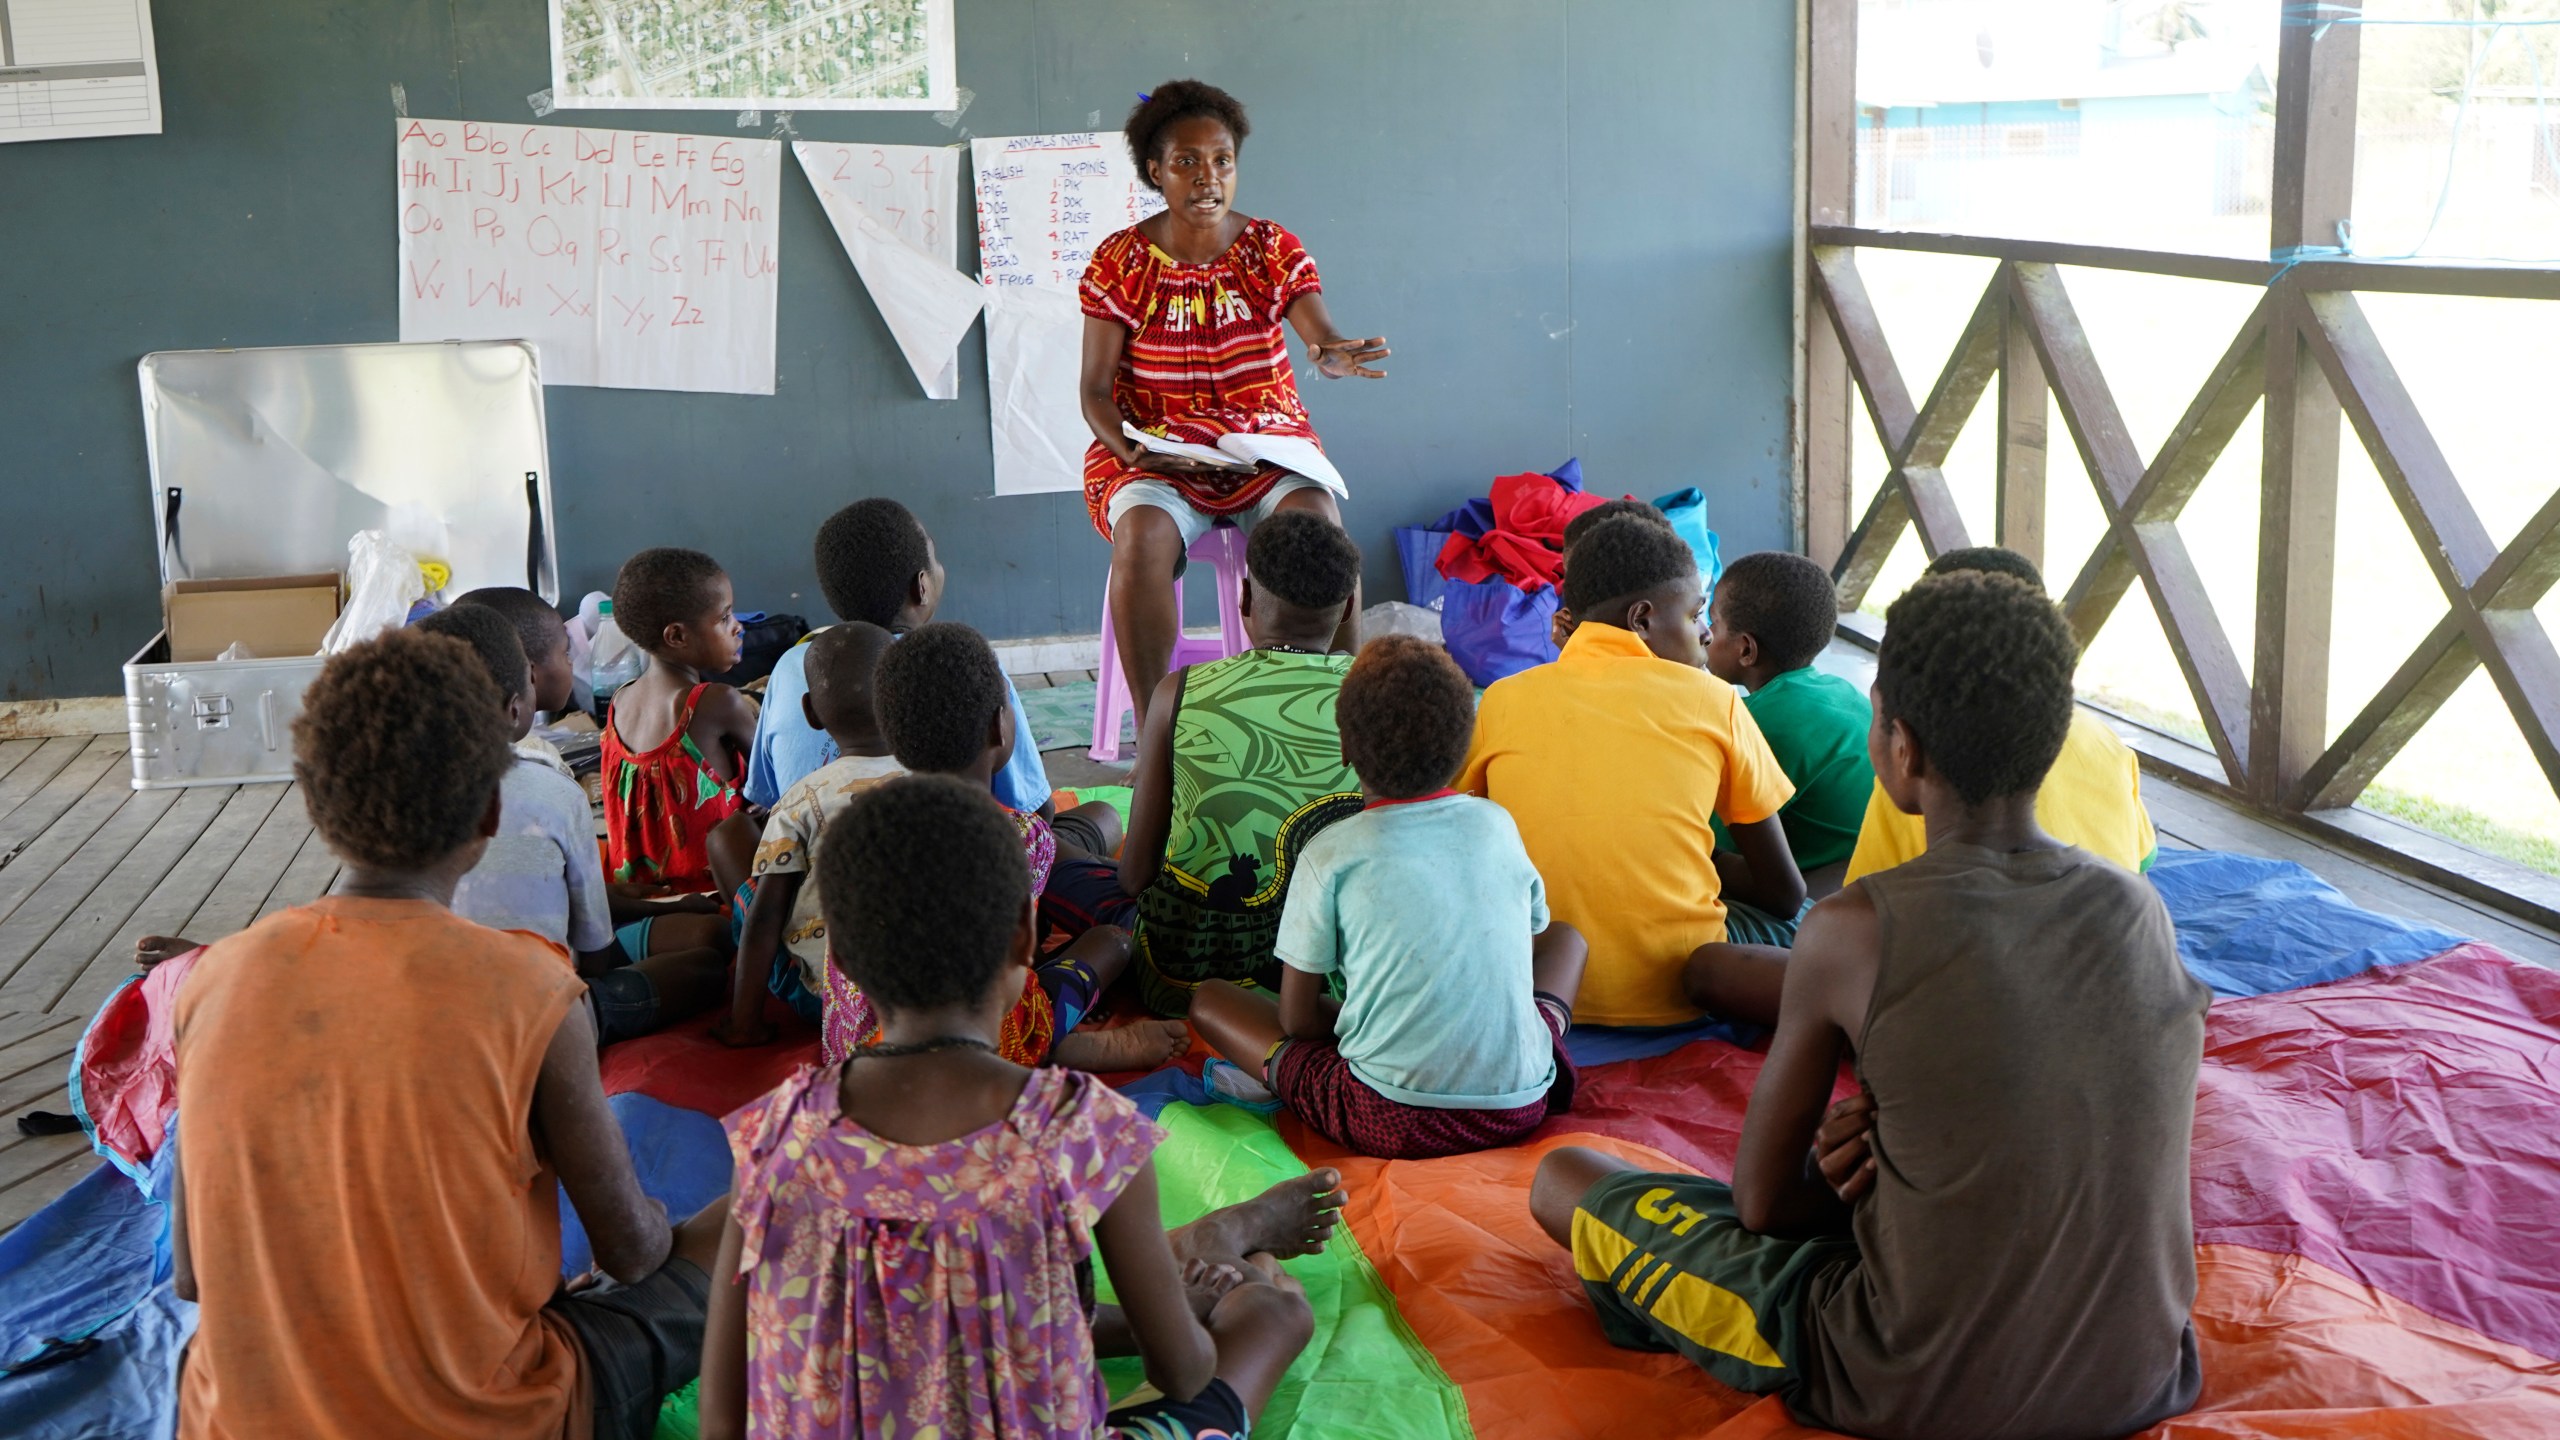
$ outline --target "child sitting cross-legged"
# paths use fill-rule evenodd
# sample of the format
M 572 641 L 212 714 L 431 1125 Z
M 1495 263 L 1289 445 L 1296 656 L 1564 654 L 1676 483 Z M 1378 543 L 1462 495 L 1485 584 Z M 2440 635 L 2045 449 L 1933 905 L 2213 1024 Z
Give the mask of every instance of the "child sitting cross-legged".
M 1279 1001 L 1224 981 L 1207 981 L 1195 995 L 1190 1018 L 1213 1047 L 1267 1086 L 1315 1131 L 1362 1154 L 1414 1160 L 1509 1145 L 1570 1104 L 1575 1072 L 1563 1046 L 1584 961 L 1585 944 L 1569 926 L 1549 923 L 1542 885 L 1511 819 L 1499 806 L 1446 788 L 1465 756 L 1474 720 L 1473 688 L 1443 648 L 1413 637 L 1388 636 L 1367 644 L 1342 683 L 1337 711 L 1343 755 L 1360 776 L 1365 808 L 1327 828 L 1307 848 L 1290 888 L 1276 949 L 1283 966 Z M 1328 979 L 1339 976 L 1340 1003 L 1325 994 Z
M 2014 578 L 1966 573 L 1922 579 L 1892 605 L 1878 661 L 1869 744 L 1876 777 L 1897 808 L 1925 819 L 1926 853 L 1852 884 L 1812 909 L 1784 966 L 1784 998 L 1739 1138 L 1730 1185 L 1700 1175 L 1643 1172 L 1598 1151 L 1564 1146 L 1543 1158 L 1530 1198 L 1534 1217 L 1571 1257 L 1607 1337 L 1624 1346 L 1678 1352 L 1742 1391 L 1779 1392 L 1800 1424 L 1899 1440 L 2097 1440 L 2142 1430 L 2193 1405 L 2200 1390 L 2189 1164 L 2207 989 L 2184 970 L 2161 896 L 2137 875 L 2040 829 L 2036 797 L 2071 728 L 2076 640 L 2055 605 Z M 1843 1059 L 1852 1058 L 1863 1093 L 1832 1103 Z
M 762 1045 L 774 1034 L 763 1018 L 763 995 L 771 992 L 812 1025 L 824 1024 L 826 928 L 816 889 L 810 882 L 825 825 L 855 794 L 904 772 L 878 723 L 875 699 L 876 669 L 895 638 L 877 626 L 855 620 L 822 630 L 803 647 L 804 717 L 831 738 L 837 757 L 792 783 L 773 807 L 753 856 L 751 881 L 743 888 L 744 919 L 731 991 L 731 1010 L 712 1033 L 725 1044 Z
M 1015 732 L 1006 683 L 991 646 L 971 628 L 946 621 L 912 631 L 880 657 L 875 682 L 875 700 L 881 724 L 898 762 L 913 773 L 957 776 L 983 786 L 1014 748 Z M 1147 1021 L 1110 1029 L 1078 1032 L 1075 1028 L 1129 963 L 1129 934 L 1116 926 L 1097 925 L 1030 969 L 1002 1028 L 1000 1054 L 1017 1065 L 1051 1064 L 1091 1071 L 1148 1070 L 1179 1057 L 1188 1048 L 1189 1030 L 1179 1022 Z M 878 1039 L 882 1022 L 868 998 L 839 966 L 825 970 L 823 1053 L 831 1061 Z M 1058 855 L 1058 843 L 1047 818 L 999 804 L 1018 834 L 1033 895 L 1041 893 Z
M 1350 656 L 1329 651 L 1356 606 L 1361 553 L 1340 526 L 1312 512 L 1282 511 L 1256 525 L 1246 547 L 1247 575 L 1239 606 L 1253 648 L 1233 657 L 1176 670 L 1162 682 L 1138 741 L 1128 832 L 1117 862 L 1061 862 L 1058 909 L 1108 919 L 1135 899 L 1139 996 L 1156 1014 L 1183 1015 L 1197 986 L 1210 978 L 1278 985 L 1273 946 L 1294 867 L 1307 844 L 1329 824 L 1359 809 L 1359 782 L 1344 760 L 1332 712 Z
M 667 915 L 652 930 L 663 948 L 656 953 L 626 955 L 610 924 L 626 906 L 645 913 L 653 907 L 608 896 L 584 791 L 549 761 L 518 748 L 502 782 L 500 824 L 476 865 L 458 882 L 451 907 L 457 915 L 493 929 L 526 931 L 573 952 L 596 1010 L 598 1043 L 607 1044 L 656 1030 L 715 1004 L 726 962 L 715 916 Z M 530 729 L 536 698 L 530 667 L 515 627 L 493 608 L 459 603 L 418 620 L 413 628 L 458 639 L 469 646 L 501 694 L 510 741 L 520 743 Z
M 1701 1012 L 1682 990 L 1682 969 L 1697 946 L 1729 937 L 1754 912 L 1728 909 L 1728 897 L 1791 926 L 1805 893 L 1777 814 L 1794 790 L 1733 687 L 1703 671 L 1705 599 L 1695 561 L 1683 539 L 1659 521 L 1628 514 L 1599 523 L 1574 543 L 1567 561 L 1564 598 L 1578 621 L 1558 660 L 1500 680 L 1485 692 L 1459 786 L 1508 810 L 1545 885 L 1554 916 L 1583 934 L 1590 952 L 1575 1010 L 1580 1023 L 1658 1027 L 1695 1021 Z M 1717 852 L 1713 821 L 1724 820 L 1736 850 Z M 1779 928 L 1763 922 L 1752 939 Z
M 857 796 L 829 823 L 816 865 L 833 960 L 873 1002 L 882 1041 L 800 1074 L 729 1118 L 734 1200 L 719 1252 L 699 1402 L 704 1440 L 895 1436 L 1243 1437 L 1313 1330 L 1306 1298 L 1274 1257 L 1320 1249 L 1334 1221 L 1336 1173 L 1316 1172 L 1166 1236 L 1150 1154 L 1164 1133 L 1095 1077 L 1057 1068 L 1025 1069 L 997 1053 L 1040 930 L 1016 821 L 989 797 L 983 779 L 917 775 L 890 780 Z M 1135 1350 L 1160 1397 L 1109 1415 L 1094 1356 Z M 1120 1303 L 1095 1307 L 1090 1257 L 1099 1248 Z M 903 655 L 929 638 L 921 630 L 896 648 Z
M 651 658 L 646 672 L 614 694 L 601 742 L 609 878 L 657 893 L 695 893 L 716 887 L 707 846 L 711 831 L 746 804 L 739 788 L 757 722 L 756 703 L 735 688 L 700 678 L 737 665 L 744 631 L 734 616 L 731 580 L 711 556 L 684 548 L 657 548 L 641 551 L 623 564 L 614 587 L 614 618 L 623 632 Z
M 294 726 L 294 772 L 316 833 L 346 868 L 336 894 L 274 914 L 206 948 L 176 999 L 178 1170 L 168 1197 L 175 1293 L 199 1307 L 178 1390 L 180 1436 L 462 1436 L 493 1440 L 650 1435 L 661 1400 L 693 1378 L 725 1199 L 678 1226 L 642 1189 L 599 1080 L 594 1023 L 566 953 L 539 937 L 473 925 L 447 909 L 455 888 L 499 827 L 512 757 L 498 689 L 464 642 L 402 628 L 328 658 Z M 560 1277 L 564 1189 L 610 1282 L 563 1294 Z

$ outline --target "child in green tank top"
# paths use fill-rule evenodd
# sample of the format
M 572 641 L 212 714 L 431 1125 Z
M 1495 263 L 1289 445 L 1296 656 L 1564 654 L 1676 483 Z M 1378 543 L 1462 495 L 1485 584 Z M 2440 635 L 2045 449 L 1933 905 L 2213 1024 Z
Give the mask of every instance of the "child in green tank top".
M 1141 995 L 1158 1014 L 1181 1015 L 1204 980 L 1272 981 L 1273 948 L 1291 873 L 1306 843 L 1330 823 L 1361 808 L 1360 783 L 1342 757 L 1334 704 L 1352 656 L 1328 653 L 1353 604 L 1360 563 L 1359 550 L 1337 525 L 1311 514 L 1284 512 L 1258 524 L 1249 541 L 1241 609 L 1253 648 L 1228 659 L 1175 671 L 1160 687 L 1139 743 L 1128 831 L 1114 876 L 1106 869 L 1062 863 L 1052 889 L 1116 877 L 1118 892 L 1137 899 L 1136 966 Z

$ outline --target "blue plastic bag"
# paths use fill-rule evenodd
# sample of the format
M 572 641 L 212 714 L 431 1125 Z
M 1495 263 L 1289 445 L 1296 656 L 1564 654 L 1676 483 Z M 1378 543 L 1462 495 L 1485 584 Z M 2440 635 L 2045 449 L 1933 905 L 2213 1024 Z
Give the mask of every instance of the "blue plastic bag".
M 1450 584 L 1438 571 L 1436 562 L 1441 549 L 1452 532 L 1448 529 L 1418 526 L 1401 526 L 1393 534 L 1404 578 L 1407 602 L 1419 606 L 1434 609 Z
M 1653 503 L 1668 519 L 1673 529 L 1690 547 L 1698 562 L 1703 592 L 1711 599 L 1715 583 L 1722 573 L 1718 537 L 1707 525 L 1707 502 L 1699 488 L 1691 487 L 1658 497 Z
M 1556 659 L 1559 653 L 1552 640 L 1552 620 L 1560 602 L 1551 586 L 1525 592 L 1504 579 L 1496 578 L 1480 582 L 1444 581 L 1442 628 L 1444 646 L 1476 686 L 1483 687 L 1512 674 Z

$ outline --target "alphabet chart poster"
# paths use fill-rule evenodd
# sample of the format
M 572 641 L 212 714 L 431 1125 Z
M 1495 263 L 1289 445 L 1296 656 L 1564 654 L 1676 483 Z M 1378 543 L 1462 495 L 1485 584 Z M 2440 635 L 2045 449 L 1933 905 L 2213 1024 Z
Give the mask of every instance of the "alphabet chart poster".
M 780 145 L 779 141 L 582 128 L 401 119 L 397 123 L 401 340 L 524 339 L 535 343 L 547 384 L 758 394 L 774 393 Z
M 1075 133 L 972 140 L 981 264 L 986 310 L 995 490 L 998 495 L 1069 491 L 1081 488 L 1084 452 L 1091 438 L 1079 400 L 1082 318 L 1076 291 L 1095 244 L 1163 208 L 1162 198 L 1141 183 L 1120 136 Z

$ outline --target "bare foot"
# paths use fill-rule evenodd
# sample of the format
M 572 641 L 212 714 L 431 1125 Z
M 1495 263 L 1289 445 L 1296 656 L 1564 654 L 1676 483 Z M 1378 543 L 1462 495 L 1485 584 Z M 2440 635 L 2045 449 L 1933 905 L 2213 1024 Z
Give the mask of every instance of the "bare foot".
M 1186 1295 L 1196 1318 L 1205 1321 L 1219 1299 L 1246 1279 L 1245 1272 L 1236 1265 L 1193 1259 L 1183 1263 L 1181 1273 Z
M 136 961 L 139 968 L 147 970 L 167 960 L 200 947 L 198 942 L 179 937 L 148 935 L 139 939 L 136 944 Z
M 1141 1021 L 1109 1029 L 1074 1031 L 1055 1040 L 1048 1062 L 1064 1068 L 1101 1073 L 1154 1069 L 1180 1058 L 1189 1048 L 1190 1031 L 1182 1021 Z
M 1254 1199 L 1214 1211 L 1170 1233 L 1177 1256 L 1229 1261 L 1264 1254 L 1286 1258 L 1322 1252 L 1339 1222 L 1343 1197 L 1340 1172 L 1327 1168 L 1279 1182 Z

